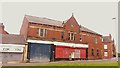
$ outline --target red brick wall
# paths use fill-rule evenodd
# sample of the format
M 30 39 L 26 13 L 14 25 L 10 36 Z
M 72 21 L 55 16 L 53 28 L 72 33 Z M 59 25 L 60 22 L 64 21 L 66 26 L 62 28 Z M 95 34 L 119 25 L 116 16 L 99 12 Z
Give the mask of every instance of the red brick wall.
M 80 42 L 84 43 L 88 43 L 89 46 L 88 51 L 88 58 L 91 59 L 102 58 L 103 54 L 103 50 L 105 49 L 103 49 L 102 36 L 98 35 L 85 32 L 81 32 L 81 33 L 83 37 L 82 38 L 84 39 Z M 97 44 L 93 41 L 93 37 L 96 37 L 97 39 Z M 92 51 L 91 53 L 92 49 L 94 49 L 94 56 L 92 56 Z M 99 51 L 99 56 L 97 56 L 97 48 Z
M 78 33 L 80 33 L 80 29 L 79 25 L 73 16 L 65 23 L 64 27 L 65 29 L 65 39 L 67 42 L 80 43 L 79 39 L 80 40 L 79 36 L 80 38 L 80 34 Z M 68 40 L 68 35 L 69 31 L 76 32 L 75 38 L 76 36 L 75 40 L 70 41 L 72 40 Z M 71 27 L 71 23 L 73 26 L 74 27 Z
M 28 37 L 30 37 L 36 39 L 48 40 L 52 40 L 54 38 L 59 41 L 61 40 L 61 32 L 63 32 L 63 28 L 56 27 L 44 25 L 37 24 L 31 23 L 30 25 L 29 23 L 28 33 Z M 44 37 L 40 37 L 39 34 L 39 28 L 43 28 L 47 29 L 47 35 Z
M 103 43 L 107 45 L 107 49 L 108 55 L 107 57 L 104 56 L 104 58 L 111 58 L 113 57 L 112 51 L 113 49 L 112 50 L 113 46 L 112 48 L 113 44 L 112 42 L 107 42 L 109 43 Z M 105 50 L 104 51 L 105 53 Z
M 24 35 L 27 39 L 28 30 L 28 27 L 29 23 L 27 19 L 26 18 L 25 16 L 20 30 L 20 35 Z
M 89 45 L 88 52 L 88 58 L 91 59 L 103 58 L 103 51 L 102 51 L 103 49 L 102 36 L 98 35 L 85 32 L 81 32 L 80 29 L 80 28 L 77 22 L 74 17 L 71 17 L 65 24 L 63 28 L 59 27 L 44 25 L 32 23 L 31 22 L 28 26 L 28 22 L 25 17 L 23 23 L 20 33 L 21 31 L 21 34 L 27 36 L 29 38 L 35 39 L 48 40 L 52 40 L 52 38 L 56 38 L 57 41 L 70 42 L 75 43 L 87 43 Z M 46 28 L 47 30 L 47 35 L 44 37 L 39 37 L 38 32 L 38 28 Z M 76 32 L 76 36 L 75 34 L 76 39 L 71 41 L 72 40 L 68 40 L 68 32 L 71 31 Z M 95 36 L 97 38 L 98 42 L 96 45 L 93 41 L 93 38 L 91 37 Z M 81 37 L 83 37 L 82 40 L 83 38 L 82 42 L 80 42 L 80 34 L 87 34 Z M 61 39 L 61 32 L 64 32 L 64 41 Z M 94 56 L 91 55 L 91 49 L 94 48 Z M 98 48 L 99 50 L 99 56 L 95 56 L 97 55 L 96 51 L 97 51 Z M 72 28 L 71 26 L 71 22 L 74 26 Z

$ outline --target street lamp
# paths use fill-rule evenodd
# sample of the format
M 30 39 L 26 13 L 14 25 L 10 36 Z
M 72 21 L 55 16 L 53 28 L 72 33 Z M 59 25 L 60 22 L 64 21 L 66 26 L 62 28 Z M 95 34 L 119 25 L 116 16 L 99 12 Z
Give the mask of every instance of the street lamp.
M 115 16 L 114 18 L 111 19 L 114 20 L 115 26 L 116 30 L 115 28 L 116 34 L 116 36 L 118 36 L 117 33 L 118 35 L 117 31 L 118 32 L 117 28 L 118 30 L 117 25 L 117 21 Z M 116 58 L 118 58 L 117 55 L 118 57 L 117 49 L 116 48 L 117 48 L 118 48 L 118 44 L 116 47 L 115 49 L 117 50 L 116 51 Z M 118 60 L 118 59 L 117 59 L 117 60 Z

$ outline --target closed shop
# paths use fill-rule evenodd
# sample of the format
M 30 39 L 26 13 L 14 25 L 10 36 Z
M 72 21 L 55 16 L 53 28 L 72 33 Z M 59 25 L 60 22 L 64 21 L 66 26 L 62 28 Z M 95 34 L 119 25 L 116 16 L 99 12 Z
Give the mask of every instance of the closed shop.
M 77 44 L 65 43 L 56 42 L 56 43 L 53 44 L 56 45 L 55 52 L 55 58 L 58 59 L 56 58 L 61 58 L 66 59 L 66 58 L 70 59 L 68 58 L 79 59 L 86 59 L 87 57 L 86 56 L 87 52 L 86 54 L 86 50 L 88 47 L 88 45 L 79 44 L 75 45 Z
M 21 62 L 22 62 L 23 57 L 23 53 L 24 45 L 20 45 L 10 44 L 1 44 L 0 48 L 0 52 L 2 60 L 2 63 L 12 63 L 10 62 L 14 63 L 18 62 L 16 63 Z
M 81 51 L 80 54 L 80 58 L 84 59 L 88 58 L 85 56 L 87 55 L 86 48 L 81 48 L 80 51 Z
M 55 58 L 69 58 L 70 56 L 70 47 L 62 46 L 56 46 L 55 53 Z
M 76 48 L 63 46 L 56 46 L 55 53 L 55 58 L 69 58 L 72 57 L 70 58 L 81 59 L 86 59 L 86 48 Z
M 22 62 L 22 57 L 23 57 L 22 53 L 2 53 L 2 58 L 3 62 L 2 60 L 3 63 L 16 62 Z
M 51 44 L 47 44 L 37 43 L 29 43 L 28 46 L 28 58 L 30 61 L 31 62 L 45 62 L 50 61 L 51 55 L 52 55 L 51 48 Z
M 10 62 L 15 63 L 23 62 L 24 52 L 25 45 L 26 41 L 24 36 L 12 34 L 3 34 L 2 36 L 1 34 L 2 40 L 2 41 L 0 45 L 0 55 L 1 53 L 0 58 L 2 55 L 2 62 L 5 63 L 12 63 Z
M 80 58 L 80 49 L 75 49 L 75 52 L 74 57 L 76 58 Z

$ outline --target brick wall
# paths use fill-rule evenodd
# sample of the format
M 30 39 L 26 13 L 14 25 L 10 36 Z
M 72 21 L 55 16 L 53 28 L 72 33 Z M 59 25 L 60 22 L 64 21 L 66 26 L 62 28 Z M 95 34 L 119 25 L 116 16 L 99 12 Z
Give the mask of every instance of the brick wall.
M 104 53 L 104 49 L 102 41 L 102 36 L 100 35 L 87 32 L 81 31 L 80 28 L 79 24 L 77 22 L 73 16 L 69 19 L 68 19 L 66 23 L 65 23 L 63 27 L 60 27 L 48 25 L 39 24 L 31 22 L 29 22 L 29 25 L 26 25 L 25 22 L 28 24 L 28 22 L 26 21 L 23 21 L 23 24 L 21 30 L 21 34 L 25 35 L 27 34 L 27 38 L 34 39 L 44 40 L 57 41 L 67 42 L 76 43 L 80 43 L 87 44 L 89 45 L 88 52 L 88 58 L 90 59 L 94 59 L 103 58 Z M 39 34 L 39 28 L 43 28 L 47 30 L 47 33 L 45 37 L 40 37 Z M 68 33 L 70 32 L 74 32 L 75 34 L 75 40 L 70 40 L 68 39 L 69 35 Z M 93 41 L 93 37 L 96 37 L 97 41 L 97 43 L 96 43 Z M 94 49 L 94 56 L 91 55 L 92 51 L 91 53 L 91 50 Z M 64 32 L 64 39 L 62 39 L 62 32 Z M 99 51 L 99 56 L 97 56 L 97 48 Z M 82 35 L 82 41 L 80 41 L 80 35 Z M 27 33 L 26 32 L 27 30 Z

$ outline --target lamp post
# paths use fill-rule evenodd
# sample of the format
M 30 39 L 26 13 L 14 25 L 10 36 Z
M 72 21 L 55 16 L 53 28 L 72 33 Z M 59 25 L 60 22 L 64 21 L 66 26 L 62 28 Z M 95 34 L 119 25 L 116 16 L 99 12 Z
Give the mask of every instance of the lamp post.
M 111 19 L 114 20 L 115 28 L 116 36 L 118 36 L 117 33 L 118 35 L 118 31 L 117 28 L 118 30 L 117 24 L 118 26 L 117 21 L 116 17 L 115 17 Z M 116 57 L 118 61 L 118 54 L 116 49 Z M 117 45 L 115 49 L 118 48 L 118 45 Z

